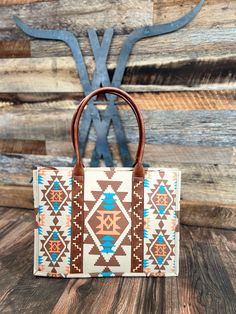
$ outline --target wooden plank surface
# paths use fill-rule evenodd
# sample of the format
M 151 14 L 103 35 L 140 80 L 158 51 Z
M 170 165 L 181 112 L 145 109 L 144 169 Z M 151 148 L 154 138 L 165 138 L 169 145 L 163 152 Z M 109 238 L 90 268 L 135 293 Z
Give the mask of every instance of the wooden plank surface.
M 157 145 L 145 144 L 144 162 L 150 166 L 158 162 L 179 163 L 215 164 L 230 165 L 236 165 L 236 147 L 221 147 L 199 146 L 173 145 Z M 74 150 L 71 141 L 44 141 L 32 140 L 0 139 L 0 153 L 26 154 L 45 155 L 70 157 L 74 155 Z M 113 159 L 119 163 L 121 160 L 119 155 L 118 146 L 115 144 L 109 144 L 112 153 Z M 89 160 L 91 158 L 95 143 L 89 142 L 86 147 L 85 152 L 85 159 Z M 131 155 L 134 159 L 137 149 L 137 144 L 128 144 Z
M 181 90 L 231 89 L 235 89 L 235 64 L 236 56 L 229 55 L 225 55 L 215 59 L 203 58 L 196 61 L 192 61 L 188 59 L 176 62 L 169 60 L 164 60 L 161 65 L 156 59 L 152 58 L 143 61 L 143 56 L 131 56 L 129 60 L 121 87 L 128 91 L 157 91 L 164 90 L 168 91 Z M 75 63 L 72 57 L 47 57 L 43 58 L 30 58 L 0 59 L 0 75 L 5 77 L 1 82 L 0 89 L 0 93 L 35 92 L 82 92 L 82 86 L 75 67 Z M 88 56 L 84 59 L 90 74 L 94 72 L 94 65 L 93 58 Z M 111 57 L 108 65 L 109 75 L 112 76 L 116 67 L 116 57 Z
M 194 110 L 198 109 L 215 110 L 232 110 L 236 109 L 236 90 L 202 90 L 204 91 L 172 92 L 161 92 L 155 93 L 151 92 L 143 93 L 129 93 L 135 100 L 140 109 L 145 110 L 161 109 L 166 110 Z M 9 109 L 15 105 L 22 105 L 27 104 L 28 108 L 31 103 L 34 107 L 39 106 L 50 106 L 50 103 L 56 102 L 66 106 L 78 105 L 78 103 L 84 96 L 80 93 L 6 93 L 0 93 L 0 108 Z M 119 101 L 119 105 L 117 105 L 118 110 L 129 109 L 131 108 L 127 105 Z M 98 104 L 98 109 L 103 109 L 104 105 Z
M 114 27 L 115 36 L 112 42 L 108 64 L 111 77 L 116 65 L 117 56 L 128 33 L 137 27 L 172 21 L 186 14 L 197 1 L 191 0 L 186 2 L 161 0 L 161 1 L 150 0 L 118 2 L 111 2 L 107 0 L 95 1 L 91 4 L 74 2 L 73 5 L 68 1 L 47 1 L 42 4 L 36 3 L 17 5 L 3 6 L 0 13 L 0 46 L 9 47 L 1 56 L 11 59 L 0 59 L 0 75 L 5 75 L 0 85 L 0 92 L 81 92 L 82 88 L 75 69 L 75 64 L 71 56 L 70 48 L 59 42 L 32 40 L 15 26 L 12 17 L 12 12 L 20 17 L 31 26 L 36 27 L 70 30 L 77 36 L 91 76 L 94 67 L 91 48 L 86 33 L 88 28 L 95 27 L 101 37 L 106 27 Z M 235 88 L 235 22 L 235 14 L 236 4 L 234 0 L 228 1 L 226 5 L 224 0 L 212 0 L 206 2 L 197 17 L 183 29 L 175 33 L 164 36 L 142 40 L 135 45 L 128 63 L 122 86 L 129 91 L 166 90 L 212 89 Z M 24 53 L 21 45 L 17 44 L 19 40 L 27 40 L 30 44 L 30 54 L 27 43 Z M 23 57 L 25 54 L 25 58 L 18 60 L 10 56 Z M 17 76 L 17 80 L 12 81 L 12 76 Z M 12 44 L 5 44 L 8 40 Z
M 145 164 L 152 166 L 158 162 L 181 163 L 214 164 L 236 165 L 236 147 L 225 147 L 199 146 L 201 145 L 193 146 L 182 145 L 156 144 L 145 144 L 144 160 Z M 70 157 L 74 155 L 74 150 L 71 141 L 45 141 L 46 149 L 46 154 L 53 156 L 65 156 Z M 110 144 L 109 146 L 114 160 L 121 162 L 117 144 Z M 87 145 L 85 152 L 85 158 L 90 160 L 95 143 L 89 142 Z M 137 149 L 137 144 L 128 144 L 131 155 L 134 159 Z M 8 139 L 2 140 L 5 144 L 5 153 L 18 153 L 18 150 L 9 150 L 7 145 Z M 24 152 L 22 148 L 21 152 L 26 154 L 29 152 Z M 1 139 L 0 141 L 0 150 L 1 152 Z M 37 154 L 37 152 L 32 152 L 32 154 Z M 29 149 L 26 145 L 26 151 Z M 21 141 L 22 140 L 16 140 L 16 142 Z
M 29 40 L 17 40 L 15 41 L 11 40 L 7 41 L 0 41 L 0 58 L 16 58 L 21 57 L 19 58 L 27 57 L 31 57 L 30 42 Z
M 1 22 L 0 27 L 1 38 L 21 38 L 25 36 L 16 26 L 12 18 L 12 12 L 30 25 L 34 25 L 45 29 L 50 28 L 60 28 L 72 31 L 76 34 L 86 34 L 88 27 L 94 27 L 101 30 L 105 28 L 115 26 L 117 31 L 121 33 L 128 32 L 133 28 L 142 26 L 146 24 L 152 24 L 153 18 L 153 4 L 151 0 L 132 0 L 120 2 L 105 0 L 98 0 L 88 3 L 88 1 L 72 1 L 66 0 L 62 1 L 45 1 L 41 5 L 40 3 L 11 6 L 2 6 L 0 13 L 0 18 Z
M 160 110 L 142 110 L 146 129 L 146 144 L 167 144 L 190 145 L 223 146 L 235 146 L 236 122 L 236 110 L 176 110 L 172 111 Z M 28 104 L 15 107 L 13 106 L 2 108 L 0 118 L 1 138 L 33 139 L 42 140 L 70 140 L 70 130 L 71 118 L 76 107 L 73 103 L 55 102 L 53 103 L 37 105 L 38 106 Z M 124 128 L 128 131 L 126 135 L 128 142 L 134 143 L 138 143 L 138 129 L 136 120 L 132 112 L 121 110 L 120 115 Z M 107 138 L 112 143 L 116 142 L 114 132 L 111 127 Z M 89 140 L 94 142 L 96 138 L 93 128 L 90 133 Z
M 1 282 L 0 309 L 1 313 L 87 313 L 105 314 L 110 313 L 184 313 L 221 313 L 234 314 L 236 310 L 234 287 L 236 283 L 234 257 L 235 259 L 235 233 L 229 230 L 206 228 L 201 228 L 182 226 L 181 231 L 180 260 L 180 277 L 164 278 L 147 278 L 77 279 L 72 280 L 62 279 L 36 278 L 32 275 L 33 261 L 33 212 L 24 210 L 0 208 L 1 243 L 0 248 L 1 264 Z
M 158 162 L 158 161 L 150 166 L 155 167 L 165 167 L 169 168 L 174 167 L 180 169 L 182 173 L 182 195 L 184 199 L 204 201 L 205 200 L 222 203 L 231 204 L 236 201 L 236 165 L 207 164 L 187 163 L 176 163 Z M 64 167 L 72 166 L 72 157 L 45 156 L 37 155 L 11 154 L 1 154 L 0 165 L 0 180 L 1 184 L 16 185 L 25 186 L 30 185 L 32 177 L 32 170 L 38 166 L 53 166 Z M 85 165 L 88 164 L 88 160 L 85 160 Z M 117 162 L 116 165 L 121 166 Z
M 54 1 L 52 0 L 0 0 L 0 6 L 8 6 L 19 5 L 32 3 L 39 2 Z
M 233 229 L 236 225 L 236 167 L 234 164 L 228 165 L 201 163 L 176 163 L 157 162 L 151 165 L 154 167 L 176 167 L 181 170 L 182 174 L 181 193 L 181 205 L 182 209 L 181 220 L 184 224 L 202 226 Z M 2 154 L 0 157 L 0 205 L 5 206 L 28 208 L 33 209 L 32 186 L 32 170 L 39 166 L 72 166 L 72 157 L 67 157 L 14 154 Z M 89 160 L 84 160 L 86 165 Z
M 46 148 L 45 141 L 29 140 L 19 140 L 13 139 L 1 140 L 0 138 L 0 152 L 3 153 L 16 153 L 21 154 L 19 153 L 27 154 L 31 154 L 46 155 Z

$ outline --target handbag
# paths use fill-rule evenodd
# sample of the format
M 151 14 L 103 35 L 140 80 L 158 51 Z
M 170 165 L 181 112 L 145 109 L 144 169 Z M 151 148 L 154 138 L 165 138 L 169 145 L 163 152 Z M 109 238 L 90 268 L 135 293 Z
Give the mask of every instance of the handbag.
M 180 191 L 180 171 L 176 169 L 160 168 L 143 168 L 142 161 L 144 150 L 145 136 L 144 123 L 140 110 L 131 97 L 125 92 L 115 87 L 103 87 L 92 92 L 82 100 L 73 117 L 72 122 L 71 134 L 76 156 L 75 167 L 39 167 L 33 171 L 33 185 L 36 222 L 34 233 L 34 275 L 43 276 L 72 278 L 128 276 L 132 277 L 141 276 L 177 276 L 179 269 L 179 213 Z M 115 168 L 103 167 L 94 168 L 84 167 L 81 159 L 79 145 L 79 122 L 83 111 L 91 98 L 104 93 L 113 94 L 120 97 L 131 107 L 136 117 L 139 129 L 139 142 L 134 165 L 130 168 L 119 167 Z

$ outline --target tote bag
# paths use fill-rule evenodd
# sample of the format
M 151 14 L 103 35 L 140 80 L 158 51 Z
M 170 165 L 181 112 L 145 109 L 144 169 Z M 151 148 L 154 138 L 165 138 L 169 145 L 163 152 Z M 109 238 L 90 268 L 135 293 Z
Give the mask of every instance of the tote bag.
M 140 110 L 131 97 L 125 92 L 119 89 L 111 87 L 105 87 L 94 91 L 83 99 L 77 109 L 72 120 L 71 134 L 76 156 L 76 162 L 74 168 L 64 167 L 39 167 L 33 172 L 34 201 L 36 221 L 34 236 L 34 275 L 41 276 L 76 278 L 85 277 L 146 276 L 177 276 L 179 269 L 179 211 L 180 189 L 180 173 L 177 169 L 157 168 L 143 168 L 142 161 L 144 150 L 145 136 L 144 123 Z M 84 167 L 80 156 L 79 143 L 79 122 L 83 111 L 91 98 L 102 93 L 109 93 L 121 97 L 132 109 L 136 117 L 139 130 L 139 142 L 135 162 L 132 168 L 109 168 L 105 167 L 95 168 Z

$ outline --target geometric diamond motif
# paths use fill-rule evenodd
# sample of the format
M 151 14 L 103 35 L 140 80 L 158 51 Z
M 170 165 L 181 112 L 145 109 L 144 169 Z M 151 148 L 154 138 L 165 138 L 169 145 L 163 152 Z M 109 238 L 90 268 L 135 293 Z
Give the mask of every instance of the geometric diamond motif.
M 70 254 L 71 218 L 71 171 L 66 170 L 60 173 L 57 169 L 40 168 L 38 172 L 37 179 L 39 191 L 38 218 L 38 249 L 38 264 L 37 268 L 51 276 L 57 275 L 62 269 L 64 274 L 68 274 L 70 270 L 69 268 L 70 262 L 69 258 Z
M 176 237 L 178 241 L 178 232 L 176 228 L 178 224 L 176 197 L 176 186 L 177 178 L 175 174 L 174 175 L 164 171 L 160 171 L 158 176 L 152 176 L 146 177 L 145 187 L 146 189 L 145 207 L 144 211 L 145 219 L 150 219 L 153 223 L 146 226 L 144 237 L 145 248 L 144 255 L 145 255 L 144 262 L 144 271 L 148 274 L 153 274 L 153 272 L 160 272 L 160 274 L 165 274 L 167 269 L 170 272 L 176 273 L 176 263 L 175 265 L 177 251 L 176 246 Z
M 58 179 L 59 178 L 55 178 L 51 185 L 45 194 L 45 197 L 48 202 L 53 210 L 56 211 L 60 210 L 60 209 L 66 201 L 67 199 L 67 195 L 66 191 L 63 186 Z
M 42 246 L 44 254 L 43 255 L 47 257 L 46 259 L 49 263 L 50 268 L 51 267 L 59 267 L 58 263 L 62 261 L 62 259 L 68 251 L 68 247 L 69 241 L 66 240 L 67 236 L 63 236 L 63 232 L 59 231 L 60 227 L 54 226 L 56 227 L 51 227 L 52 230 L 47 232 L 48 233 L 44 236 L 44 240 L 42 240 Z
M 83 225 L 81 230 L 76 230 L 75 235 L 77 237 L 82 234 L 82 265 L 82 275 L 78 273 L 78 276 L 107 277 L 133 275 L 133 252 L 134 228 L 137 224 L 134 219 L 133 208 L 136 203 L 133 199 L 132 171 L 118 171 L 114 169 L 93 172 L 86 169 L 84 178 L 83 212 Z M 67 169 L 54 168 L 56 169 L 40 168 L 34 175 L 34 188 L 37 226 L 35 230 L 35 257 L 35 274 L 46 276 L 55 276 L 72 277 L 76 274 L 71 273 L 72 242 L 73 231 L 71 221 L 73 210 L 72 198 L 73 194 L 72 187 L 73 183 L 72 168 Z M 174 275 L 178 274 L 179 209 L 178 205 L 179 197 L 179 177 L 176 172 L 159 170 L 155 171 L 145 171 L 144 190 L 144 200 L 141 208 L 143 228 L 138 235 L 143 241 L 143 258 L 141 262 L 142 269 L 137 272 L 136 276 L 155 276 Z
M 108 276 L 114 276 L 114 271 L 117 275 L 120 269 L 129 271 L 130 267 L 129 261 L 125 262 L 124 257 L 131 253 L 131 211 L 130 192 L 127 200 L 128 192 L 123 190 L 127 188 L 126 178 L 112 169 L 110 172 L 100 172 L 100 177 L 97 175 L 96 179 L 90 178 L 91 185 L 95 188 L 89 192 L 88 198 L 84 200 L 85 207 L 84 216 L 84 230 L 85 234 L 84 239 L 84 250 L 91 261 L 89 265 L 84 265 L 86 270 L 94 275 L 110 277 Z M 128 173 L 128 183 L 132 177 Z
M 151 199 L 152 204 L 157 211 L 161 216 L 165 214 L 171 205 L 173 201 L 173 198 L 170 193 L 168 188 L 166 187 L 164 182 L 162 180 L 155 190 L 155 191 L 151 197 L 150 199 Z
M 46 252 L 51 259 L 54 264 L 57 262 L 60 257 L 64 252 L 66 248 L 66 244 L 58 231 L 54 230 L 47 239 L 45 243 L 44 242 L 44 247 Z
M 94 241 L 101 252 L 111 254 L 115 253 L 116 249 L 119 245 L 121 235 L 123 238 L 129 230 L 129 217 L 121 202 L 119 206 L 118 196 L 115 194 L 110 184 L 108 188 L 109 192 L 103 192 L 92 210 L 88 215 L 87 223 L 87 227 L 93 237 Z M 111 256 L 106 256 L 107 260 L 109 260 Z
M 164 233 L 159 233 L 152 243 L 151 244 L 149 248 L 149 250 L 153 258 L 156 262 L 158 266 L 162 266 L 171 253 L 171 248 L 168 242 L 165 238 L 163 234 Z

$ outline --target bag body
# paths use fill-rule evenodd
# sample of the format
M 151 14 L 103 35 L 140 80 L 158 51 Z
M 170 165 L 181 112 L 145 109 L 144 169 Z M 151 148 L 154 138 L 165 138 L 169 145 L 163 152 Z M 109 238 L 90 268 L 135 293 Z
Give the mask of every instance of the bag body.
M 143 168 L 141 163 L 144 146 L 144 126 L 140 112 L 128 94 L 116 88 L 102 88 L 87 96 L 80 104 L 72 120 L 72 139 L 75 149 L 77 160 L 74 168 L 52 167 L 40 167 L 33 171 L 34 201 L 36 220 L 36 224 L 34 236 L 34 274 L 38 276 L 44 276 L 74 278 L 97 277 L 132 276 L 177 276 L 179 271 L 179 211 L 180 189 L 180 172 L 176 169 L 169 169 Z M 140 139 L 134 167 L 130 168 L 84 168 L 79 154 L 78 139 L 78 126 L 80 117 L 85 106 L 92 96 L 105 92 L 114 93 L 126 100 L 135 113 L 138 122 Z

